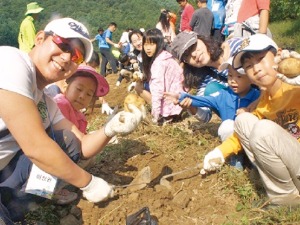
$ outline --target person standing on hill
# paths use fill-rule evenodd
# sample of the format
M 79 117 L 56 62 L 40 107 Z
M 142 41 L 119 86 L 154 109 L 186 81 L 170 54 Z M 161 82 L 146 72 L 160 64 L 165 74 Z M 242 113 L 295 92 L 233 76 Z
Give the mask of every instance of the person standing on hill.
M 164 39 L 166 50 L 168 50 L 170 49 L 170 45 L 174 39 L 176 35 L 174 31 L 171 26 L 169 12 L 169 10 L 162 10 L 160 15 L 158 23 L 156 24 L 156 28 L 160 30 L 162 32 Z
M 197 0 L 197 5 L 199 9 L 196 10 L 193 15 L 191 20 L 190 25 L 193 31 L 197 33 L 199 35 L 207 36 L 207 37 L 211 36 L 212 31 L 213 27 L 213 22 L 214 18 L 213 14 L 207 7 L 207 0 Z
M 36 33 L 36 30 L 34 24 L 34 20 L 36 20 L 40 12 L 44 10 L 44 8 L 40 7 L 37 2 L 32 2 L 28 4 L 27 5 L 27 10 L 25 14 L 25 18 L 21 23 L 18 37 L 19 49 L 25 52 L 29 52 L 33 47 L 34 45 L 34 41 Z
M 99 46 L 100 50 L 101 58 L 101 62 L 100 71 L 101 75 L 106 76 L 106 67 L 108 63 L 109 62 L 114 74 L 117 74 L 118 72 L 117 65 L 117 61 L 113 54 L 112 53 L 112 46 L 116 48 L 118 48 L 121 46 L 118 44 L 113 42 L 112 40 L 112 36 L 113 32 L 117 29 L 117 24 L 113 22 L 111 22 L 108 27 L 107 30 L 106 29 L 102 35 L 103 39 L 104 37 L 104 42 Z
M 214 38 L 215 39 L 220 42 L 222 42 L 225 40 L 225 36 L 221 32 L 224 25 L 225 17 L 226 13 L 225 12 L 225 6 L 227 2 L 227 0 L 208 0 L 207 4 L 208 10 L 209 8 L 212 12 L 214 16 L 214 25 L 213 34 L 212 34 Z
M 180 32 L 185 31 L 190 31 L 193 29 L 190 27 L 190 23 L 193 13 L 194 13 L 194 9 L 192 5 L 187 2 L 189 1 L 185 0 L 176 0 L 178 4 L 179 4 L 182 9 L 180 24 Z
M 254 33 L 258 33 L 267 34 L 271 39 L 272 37 L 271 31 L 268 28 L 269 19 L 270 1 L 271 0 L 242 0 L 242 1 L 238 14 L 237 19 L 237 23 L 235 24 L 234 31 L 234 36 L 239 37 L 249 37 L 251 34 L 251 32 L 249 32 L 249 29 L 245 29 L 245 25 L 249 27 L 252 30 L 252 35 L 254 31 Z

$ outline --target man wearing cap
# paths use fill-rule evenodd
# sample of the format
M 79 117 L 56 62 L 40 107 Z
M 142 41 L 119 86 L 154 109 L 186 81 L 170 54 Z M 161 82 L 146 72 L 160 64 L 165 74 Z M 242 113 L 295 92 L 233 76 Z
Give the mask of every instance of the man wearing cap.
M 54 101 L 44 93 L 43 89 L 49 84 L 70 77 L 77 69 L 79 64 L 90 59 L 93 49 L 86 27 L 79 22 L 70 18 L 62 18 L 51 21 L 44 30 L 37 33 L 33 49 L 27 54 L 13 47 L 7 46 L 0 46 L 0 65 L 1 69 L 0 80 L 0 200 L 0 221 L 10 225 L 23 218 L 31 204 L 32 193 L 42 196 L 50 197 L 57 183 L 56 177 L 81 189 L 84 197 L 91 202 L 100 202 L 113 195 L 113 187 L 104 180 L 89 173 L 81 168 L 76 164 L 80 157 L 89 158 L 99 153 L 114 135 L 131 133 L 142 119 L 142 113 L 134 106 L 130 105 L 131 112 L 120 111 L 103 127 L 90 134 L 85 135 L 78 130 L 74 124 L 64 118 Z M 8 201 L 3 201 L 4 195 Z
M 32 49 L 34 45 L 34 41 L 36 33 L 36 30 L 34 24 L 34 20 L 36 20 L 39 14 L 44 8 L 40 7 L 37 2 L 32 2 L 28 4 L 27 5 L 27 10 L 25 14 L 25 18 L 22 22 L 20 26 L 20 29 L 18 37 L 19 49 L 23 51 L 28 52 Z

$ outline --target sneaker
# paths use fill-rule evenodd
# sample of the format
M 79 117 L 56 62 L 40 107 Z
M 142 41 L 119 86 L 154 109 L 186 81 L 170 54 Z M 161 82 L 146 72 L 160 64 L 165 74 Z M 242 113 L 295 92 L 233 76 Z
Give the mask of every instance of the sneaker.
M 117 81 L 116 84 L 116 86 L 120 86 L 121 82 L 119 81 Z
M 232 155 L 229 160 L 229 164 L 234 167 L 238 170 L 243 171 L 244 169 L 243 163 L 244 159 L 244 157 L 243 153 L 239 153 L 238 155 Z

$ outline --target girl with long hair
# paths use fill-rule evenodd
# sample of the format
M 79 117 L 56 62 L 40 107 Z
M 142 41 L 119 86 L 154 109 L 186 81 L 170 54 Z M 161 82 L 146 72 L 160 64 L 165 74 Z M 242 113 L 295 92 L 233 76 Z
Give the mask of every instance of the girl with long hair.
M 163 98 L 164 92 L 174 92 L 178 93 L 183 91 L 183 72 L 180 66 L 170 53 L 164 50 L 164 39 L 161 31 L 155 28 L 149 30 L 144 33 L 143 38 L 143 44 L 142 57 L 143 63 L 144 81 L 149 83 L 150 90 L 151 94 L 151 103 L 152 107 L 151 111 L 152 117 L 152 122 L 157 123 L 174 122 L 180 118 L 180 114 L 183 109 L 178 105 L 174 105 L 173 102 L 167 100 Z
M 164 38 L 165 43 L 168 45 L 170 45 L 174 39 L 176 35 L 173 29 L 172 28 L 170 20 L 169 10 L 162 10 L 160 15 L 158 23 L 156 24 L 156 28 L 160 30 L 161 31 Z

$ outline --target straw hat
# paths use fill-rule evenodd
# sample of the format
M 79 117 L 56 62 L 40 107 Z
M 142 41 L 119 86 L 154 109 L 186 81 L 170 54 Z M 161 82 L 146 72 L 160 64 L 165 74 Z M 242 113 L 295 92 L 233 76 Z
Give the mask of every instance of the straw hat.
M 27 5 L 27 10 L 25 14 L 25 16 L 29 14 L 35 14 L 39 13 L 43 10 L 45 9 L 41 7 L 40 7 L 37 2 L 32 2 L 28 4 Z

